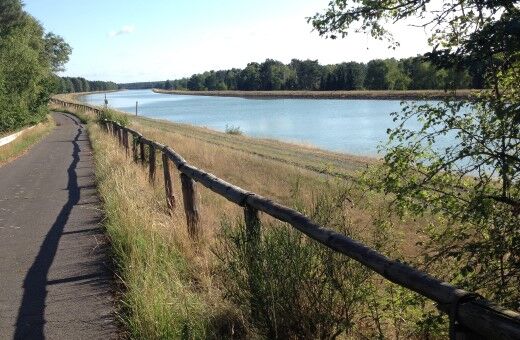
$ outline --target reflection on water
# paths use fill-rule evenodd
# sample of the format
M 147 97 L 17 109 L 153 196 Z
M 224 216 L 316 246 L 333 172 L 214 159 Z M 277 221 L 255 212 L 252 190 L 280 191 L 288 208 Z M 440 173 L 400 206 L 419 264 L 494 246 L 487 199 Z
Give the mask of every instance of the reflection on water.
M 396 126 L 389 113 L 401 110 L 400 100 L 356 100 L 308 99 L 250 99 L 227 97 L 193 96 L 157 94 L 149 90 L 133 90 L 106 94 L 111 107 L 130 112 L 135 112 L 135 102 L 139 101 L 139 114 L 144 116 L 203 126 L 221 131 L 225 131 L 226 125 L 239 127 L 246 135 L 309 144 L 325 149 L 360 155 L 377 155 L 377 145 L 387 140 L 386 129 Z M 88 103 L 102 105 L 104 101 L 104 94 L 92 94 L 82 98 Z

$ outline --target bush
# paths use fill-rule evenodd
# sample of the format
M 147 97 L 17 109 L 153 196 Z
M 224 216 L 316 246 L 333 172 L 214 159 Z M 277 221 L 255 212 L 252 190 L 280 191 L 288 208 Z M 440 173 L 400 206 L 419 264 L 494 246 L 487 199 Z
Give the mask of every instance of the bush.
M 116 122 L 123 126 L 127 126 L 129 123 L 129 119 L 128 115 L 116 111 L 111 109 L 104 109 L 98 113 L 97 116 L 98 121 L 101 121 L 108 120 Z
M 280 222 L 264 224 L 258 246 L 253 245 L 243 223 L 223 220 L 215 253 L 219 261 L 218 271 L 226 297 L 239 307 L 243 314 L 261 335 L 275 339 L 317 338 L 321 339 L 350 338 L 436 338 L 445 331 L 440 325 L 440 320 L 435 319 L 438 314 L 429 302 L 424 301 L 415 293 L 391 283 L 355 261 L 324 246 L 291 227 Z M 338 182 L 333 182 L 315 196 L 310 208 L 306 208 L 302 201 L 298 201 L 298 182 L 293 192 L 294 205 L 317 223 L 340 232 L 369 245 L 379 251 L 396 257 L 397 239 L 392 236 L 395 225 L 385 220 L 375 221 L 372 228 L 359 229 L 352 226 L 348 216 L 350 191 Z
M 357 310 L 368 292 L 364 287 L 370 288 L 369 279 L 374 274 L 354 261 L 323 246 L 283 223 L 275 223 L 263 226 L 260 244 L 252 250 L 243 223 L 234 224 L 224 220 L 219 238 L 220 242 L 215 255 L 220 259 L 220 271 L 224 281 L 223 285 L 228 297 L 241 308 L 261 334 L 271 338 L 309 338 L 332 339 L 341 334 L 351 333 L 355 326 L 354 318 Z M 346 195 L 337 196 L 332 201 L 324 195 L 317 198 L 313 208 L 313 217 L 326 222 L 329 226 L 349 234 L 347 220 L 337 207 L 343 205 L 347 201 Z
M 231 125 L 231 126 L 226 125 L 225 129 L 225 133 L 227 134 L 236 135 L 241 135 L 243 134 L 239 126 L 235 126 L 237 127 Z
M 243 309 L 246 314 L 251 310 L 251 322 L 261 333 L 269 338 L 309 338 L 332 339 L 340 334 L 349 333 L 355 325 L 352 317 L 366 292 L 363 288 L 371 273 L 359 265 L 307 238 L 302 234 L 281 224 L 274 224 L 266 227 L 259 247 L 255 253 L 256 265 L 251 265 L 246 233 L 240 224 L 237 229 L 225 224 L 222 235 L 225 241 L 222 256 L 222 270 L 226 279 L 225 289 L 229 298 Z

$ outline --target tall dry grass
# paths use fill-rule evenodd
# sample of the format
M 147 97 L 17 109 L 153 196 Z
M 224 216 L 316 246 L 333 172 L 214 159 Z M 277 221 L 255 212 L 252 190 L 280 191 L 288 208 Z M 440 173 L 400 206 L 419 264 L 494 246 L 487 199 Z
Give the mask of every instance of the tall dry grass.
M 113 138 L 102 132 L 96 125 L 92 124 L 88 128 L 94 151 L 97 183 L 99 192 L 104 205 L 106 230 L 112 244 L 113 254 L 122 287 L 122 292 L 119 316 L 128 333 L 128 337 L 136 339 L 189 339 L 226 338 L 245 334 L 246 327 L 240 317 L 221 297 L 220 292 L 211 275 L 211 265 L 206 255 L 207 251 L 202 244 L 195 244 L 188 240 L 185 223 L 180 213 L 171 216 L 167 213 L 162 186 L 151 186 L 143 169 L 124 154 Z
M 55 121 L 53 120 L 51 116 L 47 116 L 46 120 L 38 124 L 31 129 L 25 132 L 14 141 L 6 145 L 0 146 L 0 166 L 20 156 L 26 152 L 52 130 L 55 125 Z
M 113 244 L 114 255 L 123 287 L 121 299 L 121 317 L 130 338 L 148 339 L 165 338 L 249 338 L 253 337 L 282 338 L 433 338 L 442 333 L 431 307 L 412 293 L 389 283 L 356 263 L 330 251 L 267 216 L 262 216 L 263 233 L 257 259 L 260 266 L 252 268 L 249 264 L 242 221 L 243 210 L 203 187 L 198 187 L 203 237 L 196 242 L 189 240 L 183 211 L 179 177 L 174 175 L 174 193 L 178 205 L 173 216 L 168 215 L 159 163 L 156 186 L 148 184 L 147 170 L 127 157 L 114 139 L 91 123 L 89 129 L 94 148 L 99 191 L 104 203 L 107 232 Z M 398 229 L 398 224 L 379 214 L 375 206 L 386 203 L 381 197 L 361 187 L 359 183 L 335 179 L 312 171 L 231 148 L 225 148 L 171 131 L 160 130 L 133 120 L 132 125 L 147 137 L 171 146 L 191 163 L 244 188 L 275 199 L 307 214 L 323 225 L 346 233 L 393 257 L 415 253 L 414 247 L 402 242 L 402 234 L 416 235 L 415 230 Z M 251 277 L 262 283 L 252 290 Z M 261 303 L 254 307 L 254 296 Z
M 361 171 L 376 162 L 359 157 L 346 156 L 275 141 L 254 139 L 246 136 L 231 135 L 185 125 L 145 119 L 131 119 L 131 127 L 143 133 L 146 137 L 172 147 L 190 163 L 249 191 L 255 192 L 289 206 L 294 206 L 295 196 L 299 203 L 298 207 L 311 207 L 317 194 L 331 187 L 348 187 L 350 204 L 343 207 L 353 226 L 364 233 L 373 229 L 376 222 L 386 220 L 392 223 L 396 237 L 407 241 L 399 244 L 399 249 L 405 257 L 412 259 L 417 255 L 416 243 L 425 239 L 418 227 L 418 222 L 412 219 L 403 221 L 387 214 L 384 208 L 388 203 L 388 199 L 372 191 L 359 181 Z M 203 222 L 205 231 L 210 234 L 214 233 L 216 220 L 230 212 L 237 213 L 237 207 L 217 195 L 202 191 Z M 350 176 L 353 180 L 333 177 L 319 171 L 308 170 L 309 163 L 319 169 L 329 167 L 331 173 L 339 173 Z M 264 154 L 274 155 L 277 159 L 266 158 Z M 305 153 L 311 158 L 305 160 Z

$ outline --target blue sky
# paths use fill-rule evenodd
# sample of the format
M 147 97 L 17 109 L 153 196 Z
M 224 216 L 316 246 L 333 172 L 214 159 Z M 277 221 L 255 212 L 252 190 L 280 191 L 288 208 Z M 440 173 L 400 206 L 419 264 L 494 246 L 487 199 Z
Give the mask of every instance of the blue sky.
M 422 30 L 401 25 L 392 29 L 400 36 L 401 47 L 396 50 L 388 50 L 387 44 L 359 34 L 333 41 L 319 37 L 305 18 L 326 7 L 329 0 L 170 0 L 95 0 L 83 1 L 57 0 L 25 0 L 25 9 L 40 21 L 46 29 L 62 36 L 74 48 L 65 75 L 84 77 L 91 80 L 110 80 L 121 82 L 173 79 L 212 69 L 241 68 L 251 61 L 262 61 L 269 57 L 288 63 L 292 58 L 307 59 L 317 59 L 322 63 L 335 63 L 345 61 L 367 61 L 374 58 L 399 57 L 411 56 L 427 51 L 425 34 Z

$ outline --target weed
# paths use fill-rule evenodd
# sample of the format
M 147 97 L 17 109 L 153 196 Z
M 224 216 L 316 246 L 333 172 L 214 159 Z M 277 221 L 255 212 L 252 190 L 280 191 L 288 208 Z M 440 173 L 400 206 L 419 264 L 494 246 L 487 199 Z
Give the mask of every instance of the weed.
M 225 301 L 221 299 L 219 293 L 206 278 L 209 274 L 204 265 L 199 265 L 199 257 L 187 235 L 185 226 L 177 216 L 169 217 L 164 206 L 163 191 L 149 186 L 147 178 L 141 167 L 125 156 L 112 137 L 102 132 L 99 127 L 91 123 L 89 127 L 89 134 L 93 143 L 97 185 L 106 216 L 104 224 L 111 242 L 113 255 L 122 288 L 119 316 L 131 338 L 138 339 L 189 339 L 228 338 L 240 336 L 244 330 L 243 323 Z
M 33 128 L 25 132 L 15 140 L 7 145 L 0 146 L 0 165 L 11 160 L 27 151 L 29 148 L 41 140 L 55 125 L 54 120 L 48 115 L 41 123 L 37 125 Z
M 239 126 L 226 125 L 225 129 L 225 133 L 227 134 L 234 135 L 241 135 L 243 134 Z
M 107 120 L 114 121 L 118 123 L 123 126 L 127 126 L 129 123 L 129 118 L 126 114 L 107 108 L 106 108 L 102 110 L 97 114 L 97 120 L 100 121 Z

